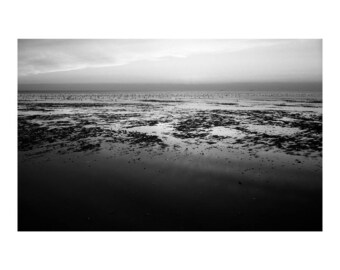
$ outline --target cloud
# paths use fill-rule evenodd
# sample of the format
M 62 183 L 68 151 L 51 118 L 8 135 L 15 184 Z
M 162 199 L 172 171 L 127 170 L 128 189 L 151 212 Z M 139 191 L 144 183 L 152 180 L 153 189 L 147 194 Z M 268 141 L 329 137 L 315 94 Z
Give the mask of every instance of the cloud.
M 164 40 L 160 39 L 156 40 L 97 40 L 91 39 L 89 40 L 19 40 L 18 61 L 18 83 L 131 83 L 203 83 L 255 81 L 322 81 L 322 40 Z
M 18 49 L 18 71 L 19 77 L 40 74 L 89 68 L 122 66 L 137 61 L 160 61 L 165 58 L 185 58 L 192 55 L 199 54 L 208 54 L 222 52 L 231 53 L 237 51 L 244 50 L 260 46 L 270 46 L 278 42 L 277 41 L 263 40 L 163 40 L 19 40 Z

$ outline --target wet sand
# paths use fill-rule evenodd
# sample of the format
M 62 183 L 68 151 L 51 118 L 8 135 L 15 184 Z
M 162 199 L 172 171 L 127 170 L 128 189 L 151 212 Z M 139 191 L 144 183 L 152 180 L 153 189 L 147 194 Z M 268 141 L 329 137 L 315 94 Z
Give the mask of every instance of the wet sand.
M 19 96 L 18 135 L 18 230 L 117 230 L 121 231 L 156 230 L 283 231 L 322 230 L 322 101 L 315 96 L 301 97 L 276 97 L 262 95 L 258 98 L 247 98 L 218 92 L 210 96 L 205 93 L 196 93 L 172 95 L 149 93 L 124 95 L 52 94 L 23 94 Z

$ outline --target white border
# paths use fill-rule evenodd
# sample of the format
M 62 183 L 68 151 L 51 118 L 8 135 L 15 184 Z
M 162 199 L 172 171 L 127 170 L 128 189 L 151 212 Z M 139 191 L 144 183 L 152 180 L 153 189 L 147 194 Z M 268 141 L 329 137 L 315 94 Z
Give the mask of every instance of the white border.
M 4 147 L 1 156 L 0 218 L 1 222 L 0 253 L 0 269 L 7 269 L 61 270 L 70 269 L 186 269 L 310 269 L 340 269 L 338 250 L 340 224 L 339 219 L 339 185 L 340 179 L 337 172 L 339 150 L 337 133 L 339 100 L 339 53 L 340 47 L 338 30 L 339 20 L 338 9 L 335 4 L 323 1 L 261 1 L 232 1 L 160 1 L 139 0 L 111 1 L 74 1 L 66 0 L 52 1 L 6 1 L 1 4 L 1 56 L 1 142 Z M 324 84 L 324 232 L 308 233 L 128 233 L 26 233 L 16 231 L 17 153 L 16 145 L 17 119 L 17 38 L 323 38 Z

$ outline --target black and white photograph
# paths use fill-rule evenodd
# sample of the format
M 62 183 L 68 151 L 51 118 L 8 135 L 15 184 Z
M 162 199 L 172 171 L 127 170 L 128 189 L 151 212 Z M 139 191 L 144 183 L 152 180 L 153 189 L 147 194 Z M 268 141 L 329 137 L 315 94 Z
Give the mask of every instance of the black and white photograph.
M 22 1 L 13 0 L 1 3 L 0 70 L 1 77 L 0 234 L 0 269 L 13 270 L 145 270 L 301 270 L 340 269 L 337 247 L 340 240 L 339 189 L 339 119 L 340 82 L 339 78 L 340 48 L 338 7 L 335 2 L 296 0 L 277 1 L 179 0 L 97 0 Z
M 322 39 L 18 39 L 18 231 L 322 231 Z

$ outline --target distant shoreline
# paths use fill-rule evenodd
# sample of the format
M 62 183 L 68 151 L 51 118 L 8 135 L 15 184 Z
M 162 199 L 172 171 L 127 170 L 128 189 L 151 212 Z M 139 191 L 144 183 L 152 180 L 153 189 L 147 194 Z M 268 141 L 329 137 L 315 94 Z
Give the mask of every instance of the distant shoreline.
M 94 83 L 83 84 L 18 84 L 18 92 L 66 92 L 70 91 L 75 92 L 92 92 L 96 91 L 101 92 L 111 92 L 127 91 L 131 92 L 150 91 L 229 91 L 273 91 L 277 92 L 281 91 L 312 92 L 322 92 L 322 82 L 256 82 L 250 83 L 239 83 L 217 84 L 92 84 Z

